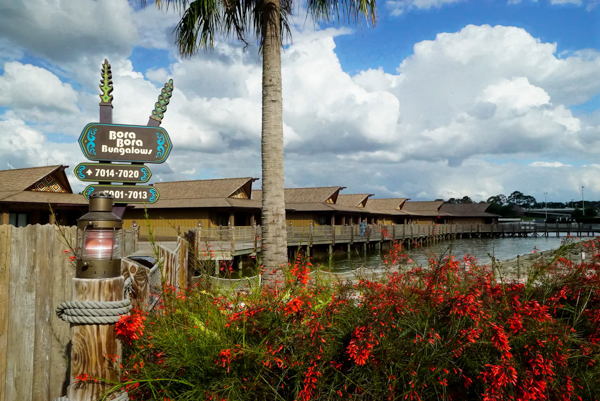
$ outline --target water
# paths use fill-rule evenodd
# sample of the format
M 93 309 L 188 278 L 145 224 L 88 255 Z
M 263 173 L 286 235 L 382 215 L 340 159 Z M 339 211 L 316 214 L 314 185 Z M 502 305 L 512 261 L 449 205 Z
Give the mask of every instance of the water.
M 420 265 L 427 265 L 430 255 L 440 256 L 451 251 L 456 257 L 461 258 L 466 254 L 470 254 L 483 264 L 487 264 L 491 262 L 490 254 L 500 261 L 504 261 L 515 258 L 519 255 L 530 254 L 535 248 L 539 251 L 557 249 L 566 236 L 551 236 L 545 237 L 497 238 L 483 238 L 459 239 L 443 241 L 427 246 L 409 249 L 405 249 L 401 252 Z M 325 269 L 333 271 L 349 271 L 360 267 L 375 268 L 382 267 L 386 250 L 368 252 L 365 256 L 362 251 L 354 251 L 348 259 L 348 254 L 344 252 L 334 253 L 331 263 L 326 255 L 314 255 L 313 264 L 321 264 Z

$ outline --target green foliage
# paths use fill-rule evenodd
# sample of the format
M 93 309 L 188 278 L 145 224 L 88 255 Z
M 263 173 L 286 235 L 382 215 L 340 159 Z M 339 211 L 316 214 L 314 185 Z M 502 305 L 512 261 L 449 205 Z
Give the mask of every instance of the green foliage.
M 465 196 L 461 198 L 450 198 L 448 201 L 448 203 L 455 204 L 469 204 L 473 203 L 473 202 L 469 196 Z
M 592 261 L 585 264 L 572 264 L 567 257 L 575 245 L 567 243 L 550 262 L 535 266 L 529 271 L 526 283 L 499 278 L 468 255 L 462 261 L 451 257 L 431 260 L 428 268 L 415 267 L 401 274 L 400 266 L 406 259 L 397 245 L 387 257 L 388 274 L 378 281 L 362 280 L 352 283 L 327 282 L 308 278 L 308 264 L 298 263 L 286 270 L 286 283 L 277 290 L 268 288 L 225 296 L 209 287 L 179 291 L 165 287 L 162 305 L 147 316 L 145 334 L 126 349 L 122 385 L 129 390 L 132 399 L 149 400 L 258 400 L 360 399 L 365 400 L 400 399 L 443 400 L 566 399 L 595 399 L 600 392 L 600 242 L 596 240 L 585 244 Z
M 181 0 L 157 0 L 156 5 L 160 8 L 166 8 L 173 7 L 183 15 L 175 29 L 176 40 L 181 56 L 192 56 L 200 50 L 213 49 L 215 37 L 220 35 L 229 38 L 234 38 L 248 45 L 247 36 L 255 36 L 261 50 L 264 42 L 266 19 L 273 3 L 254 0 L 245 0 L 233 2 L 224 0 L 197 0 L 193 1 Z M 374 26 L 377 18 L 376 0 L 361 0 L 357 1 L 339 0 L 334 2 L 323 0 L 309 0 L 306 4 L 308 12 L 315 21 L 360 23 L 363 16 Z M 280 0 L 275 3 L 279 5 L 280 39 L 282 46 L 286 37 L 291 39 L 291 32 L 289 20 L 293 13 L 294 0 Z M 141 0 L 142 5 L 146 4 L 146 0 Z

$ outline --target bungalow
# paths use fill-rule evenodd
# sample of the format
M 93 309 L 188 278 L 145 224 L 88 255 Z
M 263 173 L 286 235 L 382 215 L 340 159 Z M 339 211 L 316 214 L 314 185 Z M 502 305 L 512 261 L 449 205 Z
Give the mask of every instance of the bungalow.
M 339 194 L 336 203 L 332 207 L 336 208 L 335 225 L 358 225 L 364 220 L 366 220 L 370 212 L 366 209 L 369 198 L 374 194 Z
M 67 166 L 55 165 L 51 166 L 4 170 L 0 171 L 0 224 L 9 224 L 20 227 L 30 224 L 55 224 L 55 217 L 61 225 L 75 225 L 77 219 L 88 211 L 88 203 L 82 195 L 73 193 L 65 172 Z
M 129 227 L 135 222 L 140 228 L 140 235 L 147 235 L 147 229 L 144 221 L 146 212 L 151 227 L 165 233 L 178 228 L 187 229 L 198 227 L 209 228 L 224 226 L 251 226 L 256 223 L 260 225 L 260 211 L 261 205 L 259 201 L 250 199 L 252 192 L 252 184 L 257 178 L 233 178 L 229 179 L 218 179 L 166 182 L 157 183 L 153 186 L 159 190 L 160 198 L 155 204 L 137 205 L 126 210 L 124 216 L 124 226 Z
M 383 224 L 387 225 L 398 224 L 405 224 L 409 216 L 407 213 L 401 210 L 407 199 L 405 198 L 385 198 L 383 199 L 369 199 L 367 207 L 369 214 L 367 223 L 372 224 Z
M 494 224 L 498 222 L 499 215 L 486 212 L 486 210 L 492 205 L 488 203 L 474 203 L 466 204 L 468 203 L 458 204 L 444 203 L 439 210 L 446 215 L 446 223 L 453 224 Z
M 346 187 L 335 186 L 331 187 L 291 188 L 284 189 L 286 216 L 286 225 L 297 227 L 308 227 L 312 224 L 314 226 L 335 225 L 337 212 L 346 208 L 336 206 L 339 194 L 339 192 Z M 262 200 L 262 190 L 256 190 L 252 192 L 252 199 L 261 202 Z M 356 208 L 347 207 L 347 209 L 356 209 L 355 213 L 360 213 L 360 209 Z
M 440 209 L 444 203 L 444 201 L 441 200 L 437 201 L 409 201 L 404 203 L 401 210 L 410 216 L 407 223 L 412 224 L 440 224 L 444 222 L 444 217 L 445 215 Z

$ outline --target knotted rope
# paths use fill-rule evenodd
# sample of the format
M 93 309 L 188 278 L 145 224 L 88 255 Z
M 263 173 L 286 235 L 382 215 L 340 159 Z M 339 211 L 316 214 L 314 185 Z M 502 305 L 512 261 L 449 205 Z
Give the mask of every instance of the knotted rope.
M 120 316 L 129 314 L 131 307 L 131 302 L 128 298 L 121 301 L 69 301 L 60 303 L 56 310 L 57 316 L 66 322 L 78 324 L 113 324 L 119 321 Z
M 108 400 L 113 401 L 130 401 L 130 399 L 127 392 L 124 391 L 120 393 L 114 398 L 111 398 Z M 63 396 L 61 397 L 57 398 L 53 401 L 69 401 L 69 399 L 65 396 Z

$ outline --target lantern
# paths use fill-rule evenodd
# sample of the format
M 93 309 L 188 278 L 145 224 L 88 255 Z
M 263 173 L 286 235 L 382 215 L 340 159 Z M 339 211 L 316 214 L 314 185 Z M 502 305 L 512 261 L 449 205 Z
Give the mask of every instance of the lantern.
M 95 193 L 90 198 L 89 212 L 78 220 L 78 247 L 76 269 L 76 278 L 105 278 L 118 277 L 120 274 L 121 256 L 123 240 L 122 221 L 119 217 L 112 213 L 113 199 L 110 195 L 103 193 Z

